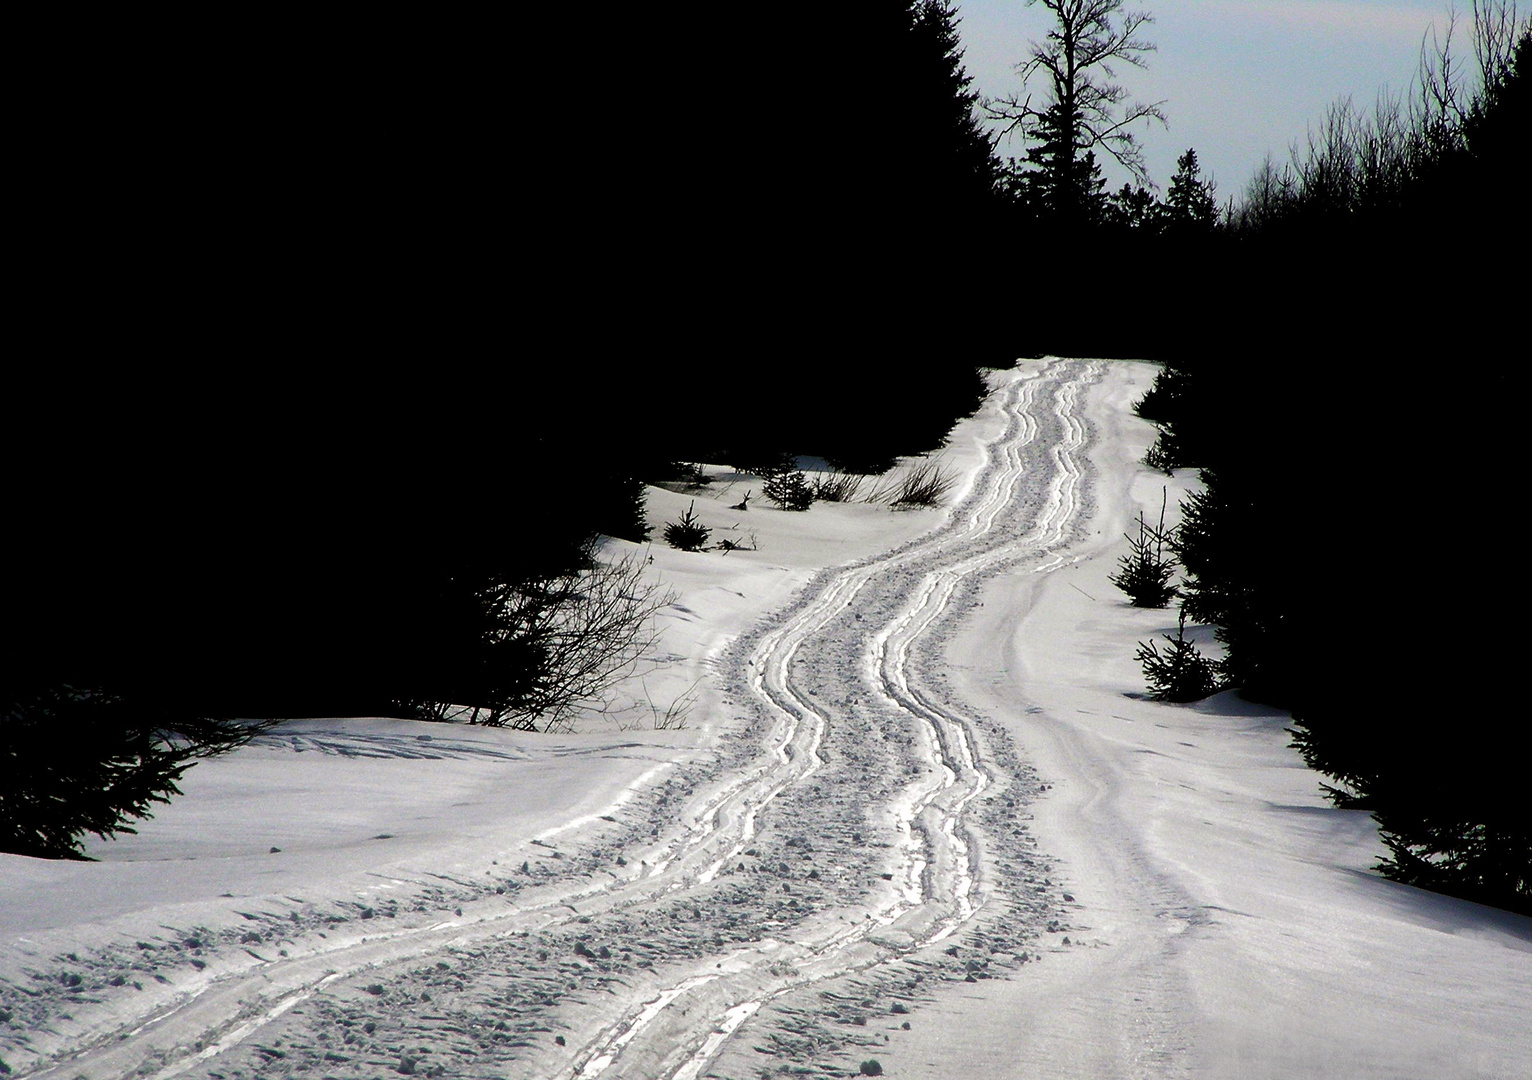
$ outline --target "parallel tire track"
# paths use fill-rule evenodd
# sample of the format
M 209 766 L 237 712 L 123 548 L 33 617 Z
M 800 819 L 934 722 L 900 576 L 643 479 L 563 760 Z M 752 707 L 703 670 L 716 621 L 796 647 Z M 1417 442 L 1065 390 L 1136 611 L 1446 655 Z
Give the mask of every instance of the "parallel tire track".
M 820 770 L 826 732 L 837 719 L 816 709 L 815 698 L 853 698 L 852 672 L 836 691 L 799 686 L 794 663 L 804 650 L 821 645 L 846 610 L 894 607 L 882 623 L 862 632 L 862 683 L 914 724 L 933 770 L 898 793 L 889 806 L 900 842 L 891 876 L 897 885 L 847 928 L 811 931 L 786 948 L 772 942 L 742 963 L 737 953 L 727 973 L 700 969 L 598 1036 L 570 1077 L 633 1076 L 696 1077 L 732 1034 L 772 998 L 807 984 L 876 965 L 942 941 L 972 919 L 982 902 L 966 811 L 993 781 L 988 767 L 978 757 L 968 720 L 942 703 L 912 669 L 912 647 L 942 621 L 959 586 L 986 573 L 1030 559 L 1038 572 L 1060 565 L 1083 498 L 1080 456 L 1089 435 L 1077 412 L 1080 389 L 1100 374 L 1098 366 L 1059 363 L 1008 388 L 1007 425 L 973 487 L 946 526 L 904 548 L 838 571 L 789 622 L 765 637 L 750 660 L 753 691 L 770 706 L 784 732 L 777 781 L 751 812 L 752 826 L 767 803 Z M 1040 463 L 1049 463 L 1039 506 L 1019 506 L 1016 497 L 1025 480 L 1036 490 Z M 719 865 L 737 856 L 755 832 L 748 828 Z M 1039 396 L 1053 389 L 1050 412 L 1039 417 Z M 791 962 L 788 973 L 777 975 L 785 955 Z M 1051 436 L 1045 448 L 1035 445 L 1041 433 Z

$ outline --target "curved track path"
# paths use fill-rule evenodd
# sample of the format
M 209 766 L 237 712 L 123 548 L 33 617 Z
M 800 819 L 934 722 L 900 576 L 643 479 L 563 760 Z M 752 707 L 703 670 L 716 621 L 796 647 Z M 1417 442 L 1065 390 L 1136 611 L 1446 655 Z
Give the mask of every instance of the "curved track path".
M 1073 560 L 1091 496 L 1082 396 L 1104 369 L 1084 361 L 1054 361 L 1017 370 L 999 391 L 1005 426 L 944 525 L 893 551 L 821 574 L 786 610 L 727 649 L 716 670 L 741 716 L 738 733 L 688 791 L 680 824 L 646 838 L 612 869 L 554 879 L 505 899 L 467 903 L 386 932 L 310 936 L 281 956 L 249 950 L 253 960 L 224 965 L 127 1029 L 100 1031 L 33 1075 L 53 1077 L 300 1076 L 320 1062 L 326 1077 L 372 1076 L 388 1069 L 416 1075 L 693 1079 L 718 1069 L 747 1043 L 800 1062 L 834 1050 L 835 1031 L 816 1014 L 841 986 L 915 987 L 924 972 L 986 973 L 993 955 L 1027 960 L 1022 945 L 1061 911 L 1023 830 L 983 825 L 980 806 L 1011 816 L 1026 796 L 1023 772 L 995 726 L 961 711 L 944 691 L 938 646 L 995 573 L 1045 573 Z M 973 947 L 989 911 L 1005 904 L 1009 938 Z
M 1058 362 L 1006 387 L 1006 431 L 988 450 L 989 460 L 945 527 L 895 551 L 829 574 L 750 654 L 745 665 L 753 694 L 770 707 L 775 729 L 774 764 L 739 801 L 737 840 L 697 877 L 703 885 L 754 841 L 761 817 L 787 790 L 801 788 L 825 768 L 826 742 L 876 742 L 859 713 L 870 707 L 880 713 L 882 742 L 892 730 L 918 748 L 919 771 L 887 798 L 879 825 L 894 838 L 880 874 L 889 886 L 863 897 L 852 920 L 843 911 L 797 926 L 789 941 L 772 937 L 719 961 L 707 957 L 689 974 L 603 1031 L 561 1076 L 663 1076 L 686 1080 L 700 1075 L 721 1046 L 767 1002 L 800 987 L 873 967 L 941 942 L 972 920 L 985 899 L 967 808 L 993 781 L 992 765 L 980 760 L 969 720 L 949 707 L 913 658 L 919 641 L 935 638 L 962 587 L 1000 569 L 1052 570 L 1069 559 L 1068 542 L 1081 514 L 1087 430 L 1078 412 L 1080 393 L 1101 371 L 1092 364 Z M 810 653 L 832 661 L 812 666 L 803 659 Z

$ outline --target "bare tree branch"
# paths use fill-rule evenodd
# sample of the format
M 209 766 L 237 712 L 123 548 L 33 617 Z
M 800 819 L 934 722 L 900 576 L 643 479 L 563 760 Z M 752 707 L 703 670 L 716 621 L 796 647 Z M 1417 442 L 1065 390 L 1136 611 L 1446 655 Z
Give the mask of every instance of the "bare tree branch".
M 1029 4 L 1040 2 L 1054 17 L 1056 23 L 1041 42 L 1032 42 L 1027 59 L 1015 65 L 1024 82 L 1040 79 L 1045 83 L 1049 103 L 1042 109 L 1033 104 L 1033 94 L 985 101 L 988 117 L 1004 123 L 1001 138 L 1018 132 L 1031 142 L 1060 142 L 1071 163 L 1098 147 L 1112 156 L 1140 183 L 1148 181 L 1138 140 L 1129 128 L 1141 121 L 1167 122 L 1160 102 L 1127 104 L 1127 91 L 1115 81 L 1118 62 L 1142 69 L 1155 45 L 1140 38 L 1142 30 L 1154 21 L 1148 12 L 1122 10 L 1123 0 L 1028 0 Z

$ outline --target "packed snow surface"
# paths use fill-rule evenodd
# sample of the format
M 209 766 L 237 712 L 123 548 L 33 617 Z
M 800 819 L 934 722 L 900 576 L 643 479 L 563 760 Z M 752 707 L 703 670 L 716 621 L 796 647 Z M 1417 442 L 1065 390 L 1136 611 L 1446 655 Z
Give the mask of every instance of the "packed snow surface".
M 58 863 L 0 855 L 0 1057 L 15 1076 L 118 1077 L 754 1077 L 786 1070 L 849 1076 L 874 1059 L 887 1077 L 1514 1078 L 1532 1073 L 1532 920 L 1387 882 L 1370 870 L 1381 849 L 1369 817 L 1331 808 L 1289 742 L 1284 715 L 1225 694 L 1191 707 L 1147 701 L 1134 644 L 1174 629 L 1174 612 L 1131 609 L 1110 583 L 1130 522 L 1193 487 L 1138 464 L 1154 432 L 1130 410 L 1155 373 L 1147 364 L 1047 359 L 996 376 L 987 406 L 956 429 L 938 462 L 956 481 L 943 507 L 897 511 L 866 500 L 783 512 L 761 499 L 759 479 L 712 466 L 713 483 L 688 492 L 650 489 L 655 531 L 690 507 L 733 549 L 691 553 L 610 542 L 608 558 L 640 557 L 669 591 L 655 667 L 619 687 L 609 708 L 554 736 L 373 718 L 292 722 L 188 773 L 184 794 L 129 837 L 89 845 L 96 863 Z

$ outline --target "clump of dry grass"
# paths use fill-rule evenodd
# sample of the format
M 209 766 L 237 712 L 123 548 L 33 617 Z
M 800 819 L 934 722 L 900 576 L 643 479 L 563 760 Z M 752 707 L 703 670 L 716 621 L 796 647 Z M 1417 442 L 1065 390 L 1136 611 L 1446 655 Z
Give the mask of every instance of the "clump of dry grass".
M 893 478 L 884 478 L 874 489 L 868 498 L 868 502 L 886 502 L 895 508 L 940 506 L 946 499 L 957 481 L 956 472 L 943 466 L 937 459 L 926 459 Z
M 830 502 L 848 503 L 854 501 L 867 478 L 862 474 L 837 471 L 828 473 L 822 473 L 810 481 L 816 500 Z

